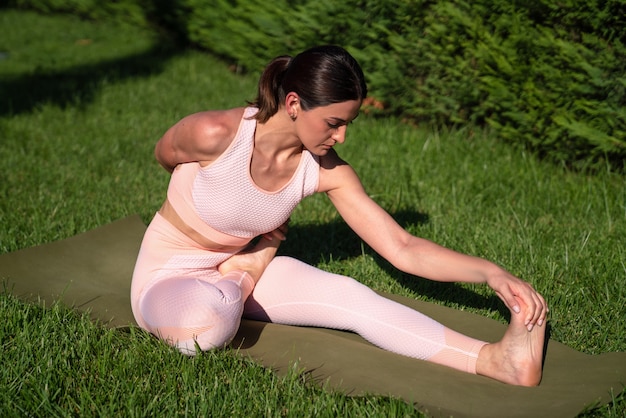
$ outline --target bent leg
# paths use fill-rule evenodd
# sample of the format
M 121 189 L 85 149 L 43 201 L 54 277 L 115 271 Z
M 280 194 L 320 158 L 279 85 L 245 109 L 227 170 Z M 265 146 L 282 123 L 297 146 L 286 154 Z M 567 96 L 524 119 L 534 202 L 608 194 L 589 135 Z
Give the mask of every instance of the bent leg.
M 244 301 L 252 290 L 254 284 L 247 273 L 233 272 L 214 283 L 190 277 L 174 277 L 161 279 L 145 290 L 139 302 L 139 311 L 147 330 L 176 347 L 183 353 L 192 355 L 196 353 L 196 344 L 203 351 L 215 348 L 222 348 L 233 339 L 239 327 Z
M 276 257 L 268 266 L 245 305 L 244 316 L 248 318 L 292 325 L 311 326 L 348 330 L 357 333 L 372 343 L 384 349 L 410 357 L 431 361 L 475 374 L 478 354 L 485 343 L 460 334 L 447 328 L 430 318 L 412 309 L 383 297 L 353 279 L 323 271 L 289 257 Z
M 131 288 L 131 305 L 134 316 L 139 326 L 179 348 L 185 354 L 195 354 L 196 342 L 202 351 L 228 344 L 238 329 L 244 302 L 254 287 L 254 282 L 248 273 L 233 270 L 222 276 L 215 267 L 233 254 L 212 252 L 200 247 L 192 240 L 173 226 L 157 213 L 146 231 L 134 271 Z

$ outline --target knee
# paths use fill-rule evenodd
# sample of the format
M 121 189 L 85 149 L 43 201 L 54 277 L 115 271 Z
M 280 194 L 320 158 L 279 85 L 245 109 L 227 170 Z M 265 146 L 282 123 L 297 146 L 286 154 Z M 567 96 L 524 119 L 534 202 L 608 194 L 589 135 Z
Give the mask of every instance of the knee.
M 190 355 L 196 354 L 198 350 L 203 351 L 224 347 L 229 344 L 234 337 L 238 329 L 243 311 L 243 302 L 240 296 L 241 292 L 237 285 L 218 286 L 195 279 L 179 279 L 174 282 L 170 280 L 155 284 L 145 291 L 139 305 L 142 319 L 141 323 L 144 328 L 169 344 L 179 349 L 182 353 Z
M 234 338 L 239 328 L 243 311 L 243 303 L 225 305 L 202 306 L 192 315 L 185 318 L 177 318 L 171 326 L 165 325 L 152 324 L 150 331 L 169 344 L 175 347 L 185 355 L 194 355 L 201 351 L 225 348 Z
M 183 354 L 192 356 L 204 351 L 226 348 L 234 338 L 239 328 L 241 319 L 241 315 L 235 318 L 224 318 L 216 322 L 208 328 L 196 334 L 193 329 L 185 329 L 184 333 L 188 335 L 191 334 L 191 338 L 174 340 L 171 335 L 165 340 L 171 345 L 177 348 Z

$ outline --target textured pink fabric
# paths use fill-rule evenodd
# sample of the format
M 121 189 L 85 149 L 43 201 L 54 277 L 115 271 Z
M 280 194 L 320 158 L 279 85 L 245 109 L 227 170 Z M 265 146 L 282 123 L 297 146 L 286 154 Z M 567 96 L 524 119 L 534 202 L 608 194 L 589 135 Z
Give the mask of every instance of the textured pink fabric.
M 431 361 L 475 374 L 478 354 L 484 343 L 451 330 L 430 318 L 405 306 L 382 297 L 364 285 L 351 278 L 326 272 L 289 257 L 276 257 L 265 271 L 245 305 L 244 317 L 265 321 L 300 326 L 313 326 L 347 330 L 357 333 L 372 343 L 384 349 L 406 356 Z
M 242 314 L 251 318 L 284 324 L 333 328 L 353 331 L 381 348 L 407 356 L 432 361 L 475 374 L 476 359 L 484 343 L 457 333 L 418 312 L 382 297 L 353 279 L 320 270 L 288 257 L 277 257 L 272 261 L 255 287 L 252 278 L 245 272 L 232 272 L 223 277 L 217 270 L 218 265 L 234 254 L 228 252 L 208 251 L 157 214 L 146 231 L 135 269 L 131 289 L 132 310 L 138 324 L 188 354 L 223 346 L 229 343 L 238 329 Z M 319 165 L 316 158 L 304 150 L 299 166 L 291 180 L 280 190 L 273 192 L 264 191 L 255 185 L 250 175 L 250 161 L 254 144 L 255 120 L 246 118 L 253 115 L 256 109 L 247 107 L 235 139 L 220 158 L 207 167 L 192 163 L 181 165 L 173 172 L 167 198 L 184 222 L 208 238 L 223 245 L 243 246 L 253 237 L 272 231 L 284 223 L 300 200 L 316 191 L 319 177 Z
M 243 310 L 244 301 L 255 284 L 245 272 L 232 272 L 214 283 L 187 277 L 173 277 L 160 280 L 146 290 L 140 301 L 140 311 L 148 330 L 179 349 L 183 353 L 191 355 L 196 354 L 196 345 L 203 351 L 215 348 L 223 348 L 232 340 L 238 330 Z
M 230 342 L 238 329 L 242 315 L 254 319 L 292 325 L 325 327 L 353 331 L 379 347 L 402 355 L 431 361 L 475 374 L 476 359 L 484 343 L 457 333 L 416 311 L 382 297 L 352 278 L 323 271 L 289 257 L 277 257 L 272 261 L 255 287 L 251 276 L 241 272 L 232 272 L 223 277 L 214 267 L 229 257 L 230 253 L 209 252 L 201 247 L 157 214 L 151 223 L 144 238 L 135 270 L 131 290 L 132 310 L 139 325 L 173 345 L 186 354 L 194 354 L 197 346 L 202 350 L 222 347 Z
M 257 120 L 249 118 L 257 112 L 256 108 L 245 108 L 244 115 L 235 138 L 228 148 L 218 159 L 208 166 L 202 167 L 197 163 L 188 163 L 178 166 L 172 174 L 168 190 L 168 199 L 175 210 L 185 223 L 208 238 L 223 245 L 244 245 L 242 239 L 247 240 L 273 230 L 285 223 L 293 210 L 303 198 L 314 193 L 318 187 L 319 173 L 318 159 L 309 152 L 304 150 L 298 167 L 289 182 L 278 191 L 268 192 L 258 187 L 251 178 L 250 169 Z
M 225 346 L 234 336 L 240 323 L 244 302 L 254 288 L 254 281 L 247 273 L 234 271 L 223 277 L 215 267 L 233 254 L 207 251 L 177 229 L 157 213 L 146 231 L 135 268 L 131 288 L 131 305 L 135 319 L 141 327 L 178 347 L 185 354 L 195 354 L 195 343 L 203 350 Z

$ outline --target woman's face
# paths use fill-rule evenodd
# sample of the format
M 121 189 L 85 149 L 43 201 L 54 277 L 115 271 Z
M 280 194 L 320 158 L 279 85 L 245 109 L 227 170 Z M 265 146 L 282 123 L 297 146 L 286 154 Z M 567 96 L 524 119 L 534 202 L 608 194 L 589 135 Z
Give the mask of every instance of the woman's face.
M 347 125 L 353 121 L 358 115 L 361 104 L 361 100 L 352 100 L 319 107 L 306 111 L 300 108 L 297 114 L 296 125 L 297 134 L 305 148 L 309 150 L 312 154 L 323 156 L 337 143 L 344 143 Z

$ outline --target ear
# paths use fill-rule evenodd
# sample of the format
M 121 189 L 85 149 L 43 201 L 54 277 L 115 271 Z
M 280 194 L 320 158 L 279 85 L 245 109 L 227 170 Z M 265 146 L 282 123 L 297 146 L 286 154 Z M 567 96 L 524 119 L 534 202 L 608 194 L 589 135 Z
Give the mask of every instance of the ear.
M 291 115 L 296 116 L 300 110 L 300 99 L 298 94 L 294 92 L 290 92 L 286 95 L 285 102 L 285 107 L 287 112 Z

